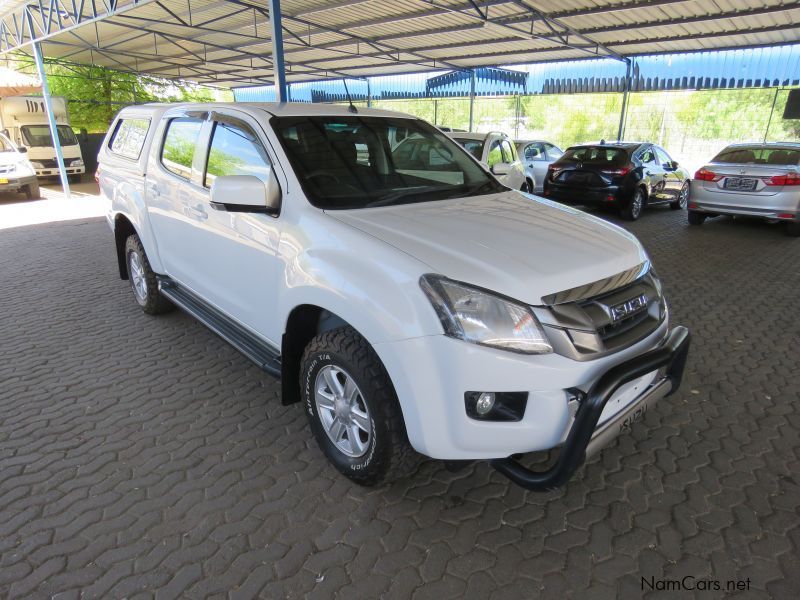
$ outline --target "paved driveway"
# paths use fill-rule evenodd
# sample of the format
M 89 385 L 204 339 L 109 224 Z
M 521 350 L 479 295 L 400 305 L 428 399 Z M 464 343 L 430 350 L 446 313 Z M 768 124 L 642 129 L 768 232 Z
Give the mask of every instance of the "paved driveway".
M 300 405 L 281 407 L 278 383 L 181 312 L 154 319 L 141 313 L 117 273 L 110 232 L 103 220 L 75 221 L 0 231 L 0 597 L 118 598 L 289 597 L 498 598 L 639 597 L 663 579 L 749 580 L 749 598 L 791 598 L 800 594 L 799 326 L 800 240 L 786 238 L 773 226 L 722 220 L 689 230 L 683 214 L 654 209 L 629 228 L 644 241 L 664 282 L 675 322 L 688 324 L 696 335 L 684 387 L 647 415 L 645 424 L 591 461 L 565 489 L 546 493 L 525 493 L 481 463 L 454 474 L 435 461 L 424 462 L 415 476 L 383 489 L 361 489 L 335 473 L 312 440 Z

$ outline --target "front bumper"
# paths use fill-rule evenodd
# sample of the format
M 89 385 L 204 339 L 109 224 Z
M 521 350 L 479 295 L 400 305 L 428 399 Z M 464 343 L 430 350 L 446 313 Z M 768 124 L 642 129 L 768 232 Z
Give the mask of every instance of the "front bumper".
M 22 190 L 26 185 L 35 184 L 37 180 L 35 176 L 17 177 L 8 177 L 0 174 L 0 192 L 17 192 Z
M 58 168 L 45 168 L 43 169 L 36 169 L 37 177 L 59 177 L 59 172 Z M 85 167 L 66 167 L 65 169 L 68 175 L 72 175 L 81 174 L 85 173 Z
M 565 484 L 587 457 L 599 451 L 621 433 L 630 429 L 631 424 L 640 418 L 648 408 L 660 399 L 676 391 L 681 382 L 690 343 L 690 333 L 685 327 L 677 326 L 670 333 L 664 344 L 646 353 L 627 360 L 613 367 L 600 377 L 588 392 L 583 396 L 566 440 L 562 446 L 555 464 L 545 471 L 531 471 L 511 457 L 491 460 L 492 466 L 519 485 L 530 490 L 546 490 Z M 645 392 L 634 402 L 599 428 L 597 424 L 607 403 L 622 386 L 657 370 L 659 375 Z

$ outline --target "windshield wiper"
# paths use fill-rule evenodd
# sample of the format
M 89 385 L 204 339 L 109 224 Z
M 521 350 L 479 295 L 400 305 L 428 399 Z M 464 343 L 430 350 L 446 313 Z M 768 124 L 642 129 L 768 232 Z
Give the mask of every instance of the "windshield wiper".
M 419 186 L 421 187 L 407 188 L 396 191 L 364 205 L 365 208 L 370 207 L 376 207 L 389 205 L 398 200 L 411 195 L 418 194 L 423 190 L 431 189 L 427 186 Z
M 495 184 L 492 180 L 487 180 L 487 181 L 466 193 L 465 196 L 475 196 L 494 191 Z

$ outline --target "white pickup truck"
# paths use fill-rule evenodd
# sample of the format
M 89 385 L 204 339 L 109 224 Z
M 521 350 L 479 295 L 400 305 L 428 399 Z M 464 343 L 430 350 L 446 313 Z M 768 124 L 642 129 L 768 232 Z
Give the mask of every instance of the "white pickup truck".
M 137 105 L 119 113 L 99 153 L 100 190 L 110 201 L 108 220 L 114 232 L 120 277 L 129 280 L 137 303 L 151 316 L 180 306 L 271 374 L 282 377 L 283 403 L 301 402 L 321 449 L 340 471 L 360 484 L 374 484 L 406 472 L 419 454 L 449 461 L 488 459 L 494 467 L 527 489 L 548 489 L 565 483 L 588 456 L 631 427 L 655 401 L 678 389 L 687 355 L 690 334 L 683 326 L 670 329 L 661 283 L 636 237 L 593 216 L 506 188 L 449 137 L 427 123 L 402 113 L 324 105 L 226 104 Z M 553 467 L 537 472 L 522 465 L 518 454 L 559 448 Z M 426 139 L 412 155 L 401 150 L 403 138 Z

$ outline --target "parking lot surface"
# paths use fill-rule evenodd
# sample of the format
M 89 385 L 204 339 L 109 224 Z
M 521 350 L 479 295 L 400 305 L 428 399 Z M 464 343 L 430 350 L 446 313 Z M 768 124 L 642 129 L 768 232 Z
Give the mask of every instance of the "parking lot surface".
M 328 598 L 628 598 L 654 595 L 643 581 L 749 580 L 747 598 L 792 598 L 800 595 L 800 428 L 798 379 L 800 240 L 785 237 L 776 225 L 722 219 L 689 229 L 685 213 L 654 208 L 628 227 L 644 242 L 663 281 L 675 323 L 687 324 L 695 335 L 683 388 L 648 412 L 644 422 L 588 463 L 564 489 L 545 493 L 526 493 L 480 462 L 452 474 L 439 461 L 423 461 L 415 475 L 382 489 L 362 489 L 336 473 L 313 441 L 300 405 L 280 406 L 278 383 L 187 315 L 177 312 L 158 318 L 146 317 L 134 302 L 127 282 L 119 281 L 111 233 L 102 219 L 34 225 L 0 231 L 0 597 L 117 598 L 295 597 Z M 710 591 L 700 597 L 722 597 L 722 592 Z

